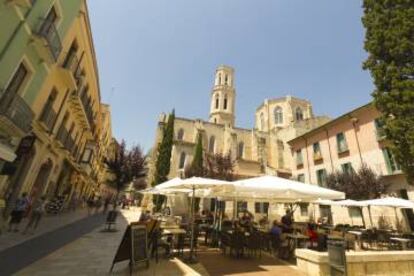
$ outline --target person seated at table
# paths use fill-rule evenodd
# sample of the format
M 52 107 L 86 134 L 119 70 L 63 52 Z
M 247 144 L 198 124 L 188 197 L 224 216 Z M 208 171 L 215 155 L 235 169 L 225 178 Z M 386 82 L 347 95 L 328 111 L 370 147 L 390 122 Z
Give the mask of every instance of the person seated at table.
M 207 222 L 210 224 L 212 224 L 214 220 L 214 216 L 212 212 L 211 211 L 207 211 L 206 218 L 207 218 Z
M 282 228 L 284 233 L 291 233 L 293 232 L 293 228 L 292 227 L 293 221 L 292 212 L 288 209 L 287 209 L 284 216 L 283 216 L 281 220 L 282 224 Z
M 280 236 L 282 233 L 282 228 L 280 226 L 279 222 L 276 220 L 274 220 L 271 228 L 269 231 L 270 234 L 276 236 L 280 237 Z
M 259 225 L 262 227 L 267 225 L 269 223 L 268 216 L 265 214 L 259 221 Z
M 318 235 L 313 224 L 309 223 L 308 223 L 307 227 L 306 234 L 309 238 L 310 243 L 310 247 L 314 247 L 314 244 L 317 244 L 318 240 Z
M 252 225 L 252 218 L 248 212 L 246 211 L 244 211 L 242 217 L 240 219 L 239 223 L 241 227 L 250 228 Z

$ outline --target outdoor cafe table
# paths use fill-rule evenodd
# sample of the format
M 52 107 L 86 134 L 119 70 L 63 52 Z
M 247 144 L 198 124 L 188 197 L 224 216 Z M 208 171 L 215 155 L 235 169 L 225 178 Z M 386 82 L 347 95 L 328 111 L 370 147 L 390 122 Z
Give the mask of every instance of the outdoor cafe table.
M 171 252 L 173 252 L 174 246 L 173 247 L 174 243 L 175 237 L 181 235 L 186 234 L 186 230 L 179 228 L 171 228 L 167 229 L 163 229 L 162 231 L 162 235 L 167 236 L 171 236 L 174 238 L 171 241 L 170 246 L 171 244 Z
M 290 240 L 293 241 L 294 241 L 294 248 L 300 248 L 297 246 L 301 246 L 301 243 L 306 241 L 309 240 L 309 237 L 301 234 L 285 234 L 285 237 Z
M 363 249 L 362 241 L 361 239 L 362 235 L 362 231 L 358 231 L 352 230 L 354 231 L 347 231 L 347 233 L 351 234 L 355 236 L 356 236 L 357 241 L 360 248 Z
M 400 243 L 402 247 L 402 250 L 407 250 L 408 248 L 408 244 L 413 241 L 413 240 L 405 238 L 393 237 L 391 237 L 390 240 L 393 241 Z

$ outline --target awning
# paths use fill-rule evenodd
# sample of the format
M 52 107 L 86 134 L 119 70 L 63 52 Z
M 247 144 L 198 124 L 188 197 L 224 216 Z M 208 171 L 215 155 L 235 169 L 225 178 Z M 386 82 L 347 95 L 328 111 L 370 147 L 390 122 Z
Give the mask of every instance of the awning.
M 0 143 L 0 159 L 2 159 L 8 162 L 13 162 L 17 156 L 16 155 L 14 151 L 11 147 L 6 145 L 2 143 Z

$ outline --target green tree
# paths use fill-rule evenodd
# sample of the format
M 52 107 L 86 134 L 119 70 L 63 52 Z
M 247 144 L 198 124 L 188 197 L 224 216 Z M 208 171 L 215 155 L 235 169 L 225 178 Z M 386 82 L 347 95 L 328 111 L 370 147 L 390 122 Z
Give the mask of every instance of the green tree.
M 356 200 L 365 200 L 377 198 L 386 193 L 389 187 L 389 184 L 385 182 L 384 178 L 377 175 L 374 171 L 364 164 L 363 164 L 357 172 L 347 172 L 337 171 L 328 175 L 327 178 L 327 186 L 328 188 L 344 192 L 346 196 L 346 198 Z
M 175 113 L 174 109 L 168 117 L 167 123 L 164 127 L 162 140 L 158 148 L 157 158 L 155 166 L 155 174 L 154 181 L 152 184 L 153 187 L 168 180 L 168 175 L 170 171 L 170 164 L 172 145 L 173 147 L 174 127 Z
M 153 187 L 168 180 L 168 175 L 170 171 L 170 166 L 171 154 L 173 143 L 174 133 L 174 129 L 175 111 L 173 110 L 171 114 L 169 114 L 167 123 L 163 129 L 163 134 L 161 142 L 158 147 L 157 158 L 155 166 L 154 182 L 151 183 Z M 162 205 L 166 198 L 162 195 L 153 195 L 153 202 L 157 211 L 159 211 Z
M 205 176 L 205 169 L 203 163 L 204 163 L 203 158 L 203 151 L 202 138 L 201 134 L 198 134 L 197 142 L 194 154 L 194 157 L 192 161 L 191 165 L 185 168 L 185 176 L 188 177 L 196 176 L 201 177 Z
M 206 176 L 210 178 L 231 181 L 235 178 L 234 174 L 234 170 L 235 162 L 231 157 L 231 153 L 230 152 L 226 154 L 218 153 L 211 155 L 206 155 Z
M 114 179 L 107 183 L 112 186 L 117 190 L 116 199 L 118 199 L 119 194 L 125 187 L 129 183 L 130 183 L 137 178 L 145 176 L 146 166 L 146 157 L 143 153 L 141 147 L 137 145 L 132 147 L 131 150 L 127 150 L 125 141 L 123 139 L 119 146 L 116 148 L 114 156 L 110 159 L 106 159 L 105 163 L 109 171 L 114 175 Z
M 382 115 L 381 119 L 385 125 L 384 130 L 387 137 L 392 143 L 391 149 L 402 169 L 406 173 L 408 182 L 412 185 L 414 184 L 414 0 L 363 0 L 364 14 L 362 20 L 363 24 L 366 29 L 365 49 L 369 55 L 362 67 L 366 70 L 370 70 L 376 88 L 373 93 L 374 103 Z

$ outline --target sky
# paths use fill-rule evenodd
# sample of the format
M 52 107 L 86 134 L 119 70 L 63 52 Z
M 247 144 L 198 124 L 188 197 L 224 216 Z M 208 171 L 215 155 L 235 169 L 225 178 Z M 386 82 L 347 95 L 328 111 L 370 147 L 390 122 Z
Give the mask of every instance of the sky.
M 89 0 L 88 4 L 99 69 L 101 100 L 111 105 L 113 134 L 118 140 L 125 139 L 128 145 L 138 144 L 148 151 L 153 145 L 158 118 L 161 112 L 169 112 L 174 108 L 178 117 L 209 119 L 210 95 L 217 66 L 223 64 L 235 67 L 236 109 L 236 123 L 238 127 L 250 128 L 254 127 L 254 111 L 266 99 L 290 95 L 312 101 L 314 114 L 336 117 L 370 101 L 373 85 L 369 72 L 362 70 L 362 63 L 367 55 L 363 48 L 364 29 L 361 23 L 362 10 L 360 1 L 338 0 L 203 0 Z

